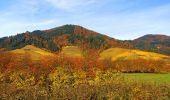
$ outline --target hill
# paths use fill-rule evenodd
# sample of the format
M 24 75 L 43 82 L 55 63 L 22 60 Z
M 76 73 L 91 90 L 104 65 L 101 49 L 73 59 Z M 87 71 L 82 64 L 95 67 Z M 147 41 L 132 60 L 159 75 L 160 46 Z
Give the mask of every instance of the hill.
M 26 56 L 30 56 L 32 60 L 38 60 L 42 57 L 47 56 L 54 56 L 54 54 L 49 52 L 36 47 L 31 45 L 28 45 L 24 47 L 23 48 L 10 51 L 12 53 L 16 54 L 21 58 L 25 57 Z
M 139 49 L 153 52 L 160 53 L 168 55 L 170 55 L 170 36 L 162 35 L 156 35 L 148 34 L 150 35 L 146 35 L 144 36 L 139 38 L 129 42 L 134 46 L 134 47 Z
M 65 25 L 63 26 L 62 26 L 47 30 L 38 30 L 31 32 L 27 32 L 13 36 L 8 37 L 0 38 L 0 48 L 7 48 L 11 50 L 12 50 L 25 47 L 27 45 L 33 45 L 39 48 L 43 48 L 47 49 L 51 51 L 59 51 L 63 48 L 61 47 L 70 46 L 78 46 L 87 49 L 87 48 L 100 49 L 106 49 L 112 47 L 122 47 L 127 48 L 131 47 L 127 44 L 123 42 L 109 37 L 93 31 L 82 27 L 77 25 Z
M 95 49 L 100 50 L 98 49 L 104 50 L 110 48 L 116 47 L 118 48 L 133 49 L 137 49 L 145 51 L 154 52 L 163 54 L 170 55 L 170 36 L 162 35 L 154 35 L 150 34 L 131 41 L 123 41 L 115 39 L 110 37 L 91 30 L 85 28 L 77 25 L 66 25 L 62 26 L 46 30 L 38 30 L 31 32 L 27 32 L 13 36 L 6 37 L 0 38 L 0 48 L 5 48 L 11 50 L 19 49 L 24 47 L 27 45 L 33 45 L 38 48 L 44 48 L 53 52 L 57 52 L 62 50 L 63 47 L 70 46 L 77 46 L 81 48 L 82 49 Z
M 100 55 L 100 59 L 111 59 L 112 61 L 123 60 L 135 60 L 139 59 L 150 60 L 166 60 L 170 59 L 170 57 L 168 56 L 167 56 L 160 54 L 149 52 L 145 52 L 140 50 L 136 50 L 132 49 L 133 50 L 129 49 L 117 48 L 109 48 L 111 49 L 104 50 Z

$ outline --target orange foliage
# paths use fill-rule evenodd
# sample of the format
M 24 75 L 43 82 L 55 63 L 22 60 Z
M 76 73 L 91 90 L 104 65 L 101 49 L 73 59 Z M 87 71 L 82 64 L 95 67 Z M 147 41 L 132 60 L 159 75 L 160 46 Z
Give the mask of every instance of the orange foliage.
M 69 44 L 68 39 L 68 35 L 61 35 L 63 36 L 58 36 L 58 37 L 54 39 L 54 43 L 61 46 L 61 47 L 66 46 Z
M 95 35 L 100 34 L 91 30 L 89 30 L 85 28 L 78 26 L 76 28 L 75 26 L 74 33 L 77 34 L 85 36 L 91 35 Z

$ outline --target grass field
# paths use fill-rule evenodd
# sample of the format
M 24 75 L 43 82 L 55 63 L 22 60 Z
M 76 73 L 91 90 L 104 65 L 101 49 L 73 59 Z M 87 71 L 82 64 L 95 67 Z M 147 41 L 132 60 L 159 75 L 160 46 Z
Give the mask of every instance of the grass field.
M 82 52 L 79 47 L 75 46 L 65 46 L 67 47 L 63 47 L 62 50 L 61 54 L 71 57 L 82 57 Z
M 32 60 L 38 60 L 42 57 L 47 56 L 51 56 L 55 55 L 49 52 L 44 50 L 31 45 L 28 45 L 20 49 L 13 50 L 10 52 L 17 54 L 21 56 L 27 54 L 25 55 L 30 55 Z
M 163 84 L 170 83 L 170 73 L 125 73 L 121 75 L 123 76 L 125 80 L 130 81 L 137 81 L 147 83 L 145 82 Z
M 110 60 L 115 61 L 119 59 L 128 60 L 138 59 L 153 60 L 165 60 L 169 59 L 169 57 L 164 55 L 150 52 L 145 52 L 145 51 L 129 49 L 117 48 L 109 48 L 111 49 L 104 50 L 100 55 L 101 58 L 99 59 L 112 59 Z

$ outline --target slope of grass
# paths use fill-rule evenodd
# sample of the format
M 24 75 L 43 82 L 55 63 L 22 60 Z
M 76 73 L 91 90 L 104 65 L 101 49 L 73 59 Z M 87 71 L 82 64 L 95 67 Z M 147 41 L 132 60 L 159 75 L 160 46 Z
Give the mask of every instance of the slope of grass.
M 63 47 L 61 53 L 62 54 L 69 57 L 82 57 L 82 53 L 81 49 L 77 46 L 65 46 L 67 47 Z
M 53 54 L 49 52 L 36 47 L 35 47 L 31 45 L 28 45 L 20 49 L 13 50 L 10 52 L 17 54 L 21 56 L 23 55 L 27 55 L 32 56 L 30 57 L 34 60 L 39 60 L 41 57 L 46 56 L 53 56 Z
M 170 83 L 170 73 L 124 73 L 123 75 L 125 79 L 125 80 L 129 81 L 133 81 L 146 82 L 159 83 L 157 84 L 161 83 L 165 84 L 166 83 Z
M 167 56 L 160 54 L 149 52 L 147 52 L 139 50 L 134 50 L 119 48 L 110 48 L 110 49 L 103 51 L 100 55 L 100 59 L 112 59 L 110 60 L 115 61 L 119 59 L 128 60 L 138 59 L 141 58 L 139 59 L 152 60 L 165 60 L 169 59 L 169 56 Z

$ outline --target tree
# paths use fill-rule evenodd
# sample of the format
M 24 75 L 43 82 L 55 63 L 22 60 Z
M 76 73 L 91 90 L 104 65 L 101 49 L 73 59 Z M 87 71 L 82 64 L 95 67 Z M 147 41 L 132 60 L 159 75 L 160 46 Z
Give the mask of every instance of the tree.
M 8 52 L 2 52 L 4 53 L 0 53 L 0 70 L 1 72 L 5 72 L 10 66 L 12 62 L 14 55 L 12 53 Z

